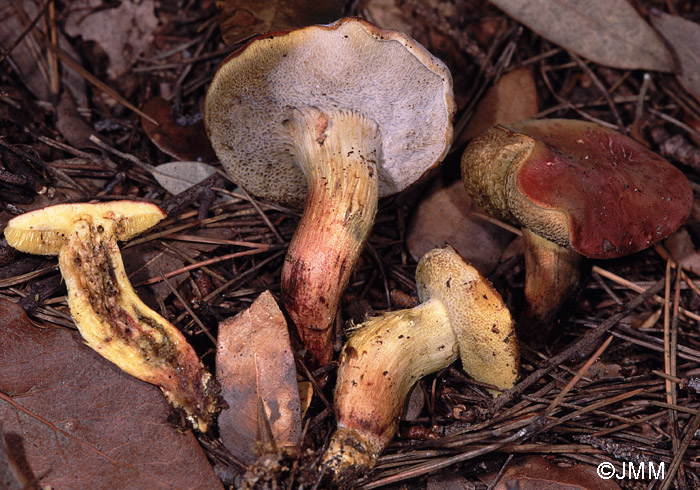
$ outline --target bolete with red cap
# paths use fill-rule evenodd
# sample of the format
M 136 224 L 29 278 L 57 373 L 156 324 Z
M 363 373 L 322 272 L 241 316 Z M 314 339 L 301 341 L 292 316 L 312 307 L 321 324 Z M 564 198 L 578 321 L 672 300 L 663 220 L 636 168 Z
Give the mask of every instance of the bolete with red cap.
M 331 338 L 338 302 L 371 229 L 376 212 L 378 198 L 402 191 L 443 159 L 452 140 L 452 117 L 455 110 L 451 76 L 445 65 L 414 40 L 397 31 L 383 29 L 361 19 L 346 18 L 325 26 L 315 26 L 258 36 L 227 58 L 218 70 L 208 90 L 205 105 L 205 124 L 214 149 L 233 180 L 256 196 L 294 207 L 304 206 L 303 215 L 289 247 L 282 273 L 282 299 L 315 365 L 325 365 L 332 357 Z
M 639 143 L 615 131 L 594 123 L 562 119 L 526 120 L 512 125 L 492 127 L 474 139 L 463 153 L 461 164 L 463 181 L 467 190 L 486 211 L 500 219 L 521 226 L 525 243 L 526 276 L 525 283 L 526 307 L 518 324 L 530 333 L 550 327 L 562 305 L 579 284 L 581 257 L 607 259 L 619 257 L 645 249 L 672 233 L 682 225 L 690 213 L 693 197 L 689 182 L 677 168 Z
M 60 269 L 66 284 L 70 312 L 86 344 L 127 373 L 144 381 L 159 386 L 172 405 L 182 410 L 193 427 L 205 433 L 222 406 L 217 382 L 205 368 L 194 350 L 176 327 L 142 302 L 129 282 L 117 242 L 129 239 L 153 226 L 166 216 L 159 207 L 151 203 L 132 201 L 61 204 L 25 213 L 10 220 L 4 232 L 9 245 L 23 252 L 44 255 L 58 255 Z

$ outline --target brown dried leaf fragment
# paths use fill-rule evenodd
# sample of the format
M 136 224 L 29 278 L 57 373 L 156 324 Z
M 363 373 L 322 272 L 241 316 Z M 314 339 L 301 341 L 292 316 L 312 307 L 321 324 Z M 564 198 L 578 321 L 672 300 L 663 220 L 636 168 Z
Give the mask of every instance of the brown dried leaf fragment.
M 530 456 L 514 462 L 509 466 L 493 490 L 507 490 L 513 488 L 517 488 L 521 490 L 583 490 L 587 489 L 606 490 L 619 490 L 620 488 L 613 479 L 603 479 L 596 472 L 596 467 L 582 464 L 566 467 L 560 466 L 540 456 Z M 495 475 L 490 475 L 483 479 L 489 483 Z
M 157 389 L 127 375 L 86 347 L 77 333 L 57 328 L 40 328 L 33 326 L 21 307 L 0 299 L 0 392 L 7 394 L 0 399 L 0 415 L 6 442 L 10 438 L 24 453 L 24 457 L 34 476 L 41 477 L 40 486 L 72 490 L 80 488 L 100 489 L 121 488 L 150 490 L 172 488 L 207 489 L 222 489 L 221 484 L 191 432 L 176 430 L 168 420 L 171 410 Z
M 671 15 L 655 10 L 651 14 L 652 24 L 671 47 L 674 53 L 677 63 L 677 77 L 685 89 L 700 102 L 700 54 L 697 48 L 700 37 L 700 25 L 696 23 L 678 16 Z
M 590 0 L 583 2 L 576 0 L 559 0 L 555 2 L 548 0 L 491 0 L 493 4 L 543 37 L 562 47 L 600 64 L 621 69 L 642 69 L 668 72 L 673 70 L 673 62 L 661 39 L 637 12 L 628 0 Z
M 155 97 L 146 101 L 141 110 L 160 124 L 157 125 L 145 118 L 141 118 L 142 127 L 151 141 L 163 152 L 179 160 L 186 161 L 217 162 L 217 158 L 207 138 L 203 120 L 200 119 L 189 123 L 179 120 L 174 113 L 170 103 L 159 97 Z
M 241 461 L 251 465 L 256 459 L 255 443 L 267 440 L 266 429 L 260 420 L 258 400 L 264 405 L 274 443 L 278 447 L 299 445 L 301 435 L 301 407 L 295 366 L 285 318 L 270 292 L 266 291 L 246 310 L 220 324 L 217 353 L 217 377 L 221 384 L 223 397 L 230 407 L 219 415 L 219 430 L 224 445 Z
M 491 87 L 487 91 L 479 103 L 465 130 L 459 137 L 456 147 L 470 140 L 493 125 L 500 124 L 510 124 L 535 116 L 538 111 L 538 104 L 537 91 L 531 67 L 523 66 L 504 75 Z
M 466 191 L 460 179 L 447 183 L 443 177 L 435 181 L 428 193 L 417 206 L 408 228 L 407 247 L 414 259 L 418 260 L 431 249 L 449 244 L 474 265 L 478 270 L 487 275 L 495 269 L 504 250 L 512 238 L 512 234 L 485 219 L 485 213 L 473 200 Z

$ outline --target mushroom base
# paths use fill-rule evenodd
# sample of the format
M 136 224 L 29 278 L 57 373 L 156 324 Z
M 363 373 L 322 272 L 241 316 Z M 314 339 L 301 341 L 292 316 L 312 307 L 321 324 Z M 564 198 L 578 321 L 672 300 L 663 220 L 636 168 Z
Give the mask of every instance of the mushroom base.
M 544 343 L 548 336 L 556 319 L 565 303 L 575 292 L 580 282 L 580 268 L 582 256 L 574 251 L 556 244 L 524 228 L 522 230 L 525 246 L 525 257 L 526 273 L 524 289 L 526 304 L 518 322 L 518 331 L 519 337 L 533 344 Z
M 337 382 L 334 394 L 334 405 L 337 418 L 337 427 L 323 461 L 339 479 L 365 472 L 374 466 L 379 455 L 395 434 L 407 394 L 416 382 L 424 376 L 450 365 L 459 357 L 458 343 L 447 312 L 440 301 L 430 300 L 412 309 L 390 312 L 367 321 L 352 333 L 341 354 Z
M 281 288 L 284 305 L 297 328 L 301 338 L 310 355 L 313 368 L 327 364 L 332 358 L 332 329 L 340 296 L 347 285 L 357 260 L 370 232 L 377 209 L 378 193 L 378 174 L 377 167 L 380 151 L 379 132 L 375 123 L 358 114 L 340 110 L 324 111 L 308 107 L 288 123 L 296 144 L 296 152 L 307 179 L 308 187 L 305 208 L 297 229 L 291 241 L 282 271 Z
M 169 322 L 149 308 L 139 299 L 128 280 L 115 237 L 115 228 L 119 224 L 109 219 L 93 219 L 89 215 L 78 219 L 59 254 L 59 265 L 67 286 L 70 311 L 81 334 L 89 346 L 128 374 L 160 387 L 171 404 L 184 411 L 187 418 L 194 428 L 205 432 L 221 407 L 218 384 L 201 363 L 197 355 L 180 332 Z

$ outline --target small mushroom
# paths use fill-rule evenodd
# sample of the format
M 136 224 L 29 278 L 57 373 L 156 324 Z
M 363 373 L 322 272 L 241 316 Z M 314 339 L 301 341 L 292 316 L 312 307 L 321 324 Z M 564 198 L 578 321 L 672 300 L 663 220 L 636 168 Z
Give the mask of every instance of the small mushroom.
M 230 56 L 218 70 L 208 90 L 205 105 L 205 123 L 213 148 L 234 181 L 259 197 L 297 208 L 305 204 L 301 220 L 291 241 L 282 272 L 282 300 L 316 366 L 326 364 L 332 357 L 331 338 L 338 302 L 371 229 L 376 212 L 378 198 L 402 191 L 443 159 L 453 138 L 451 120 L 455 109 L 450 72 L 445 65 L 414 40 L 401 33 L 379 28 L 362 19 L 344 18 L 332 24 L 258 36 Z
M 167 216 L 157 205 L 131 200 L 94 204 L 61 204 L 26 213 L 10 220 L 5 230 L 5 236 L 9 245 L 25 253 L 59 256 L 59 266 L 67 287 L 69 307 L 78 329 L 88 346 L 129 374 L 151 384 L 158 385 L 172 405 L 183 410 L 193 427 L 205 433 L 220 406 L 217 383 L 201 362 L 195 352 L 178 329 L 143 303 L 136 294 L 127 277 L 117 242 L 129 239 L 151 227 Z
M 421 304 L 415 308 L 385 313 L 362 324 L 351 335 L 341 353 L 334 398 L 337 426 L 323 460 L 339 481 L 346 481 L 373 467 L 378 457 L 396 432 L 403 405 L 410 389 L 421 377 L 447 367 L 459 357 L 466 372 L 479 381 L 504 389 L 512 388 L 518 375 L 519 361 L 518 347 L 511 315 L 498 293 L 487 280 L 450 246 L 429 251 L 421 259 L 416 270 L 416 283 Z
M 463 153 L 461 164 L 463 181 L 467 190 L 484 209 L 495 217 L 522 227 L 525 244 L 526 277 L 525 282 L 526 306 L 518 323 L 529 336 L 544 338 L 565 301 L 576 289 L 580 280 L 580 262 L 582 257 L 601 259 L 615 258 L 642 250 L 673 233 L 689 216 L 693 199 L 690 184 L 682 173 L 667 161 L 633 140 L 617 132 L 593 123 L 573 120 L 552 119 L 548 120 L 527 120 L 507 126 L 492 127 L 474 139 Z

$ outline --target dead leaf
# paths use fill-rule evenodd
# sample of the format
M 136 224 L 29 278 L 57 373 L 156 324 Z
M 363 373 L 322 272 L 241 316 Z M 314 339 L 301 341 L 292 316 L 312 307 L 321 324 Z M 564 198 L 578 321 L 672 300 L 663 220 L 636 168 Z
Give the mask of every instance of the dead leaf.
M 56 328 L 39 328 L 33 325 L 19 306 L 0 299 L 0 393 L 0 416 L 6 436 L 12 436 L 21 445 L 34 475 L 45 475 L 40 485 L 63 489 L 88 488 L 92 489 L 125 488 L 133 489 L 184 488 L 219 489 L 223 488 L 192 433 L 176 429 L 168 420 L 171 409 L 159 390 L 126 374 L 84 344 L 78 333 Z
M 336 20 L 344 14 L 345 0 L 329 0 L 325 1 L 309 0 L 257 0 L 253 2 L 246 0 L 216 0 L 217 16 L 224 41 L 228 45 L 234 44 L 250 36 L 265 32 L 292 29 L 313 24 L 325 24 Z
M 253 463 L 256 458 L 254 449 L 256 441 L 266 440 L 266 430 L 259 422 L 258 400 L 262 400 L 275 443 L 279 446 L 298 445 L 301 434 L 301 413 L 296 371 L 285 318 L 271 294 L 264 291 L 248 309 L 220 324 L 216 362 L 218 379 L 222 388 L 222 395 L 230 408 L 222 411 L 219 417 L 219 430 L 224 445 L 239 459 L 247 464 Z
M 115 79 L 127 73 L 145 51 L 152 44 L 154 31 L 159 24 L 154 11 L 155 0 L 123 0 L 107 6 L 100 0 L 74 0 L 71 4 L 71 9 L 65 24 L 65 32 L 71 36 L 80 36 L 83 40 L 96 42 L 109 58 L 108 74 L 111 79 Z
M 503 75 L 496 84 L 490 87 L 479 103 L 474 114 L 470 120 L 455 146 L 460 146 L 492 126 L 499 124 L 508 124 L 532 117 L 538 112 L 537 90 L 531 67 L 523 66 Z
M 493 490 L 508 490 L 515 487 L 521 490 L 621 490 L 612 478 L 607 480 L 598 476 L 595 467 L 583 464 L 578 464 L 568 467 L 562 467 L 540 456 L 529 456 L 522 459 L 512 461 Z M 492 474 L 480 478 L 486 483 L 490 483 L 496 475 Z
M 696 23 L 678 16 L 671 15 L 654 9 L 651 14 L 652 24 L 666 41 L 674 52 L 677 63 L 677 76 L 680 82 L 687 91 L 700 101 L 700 53 L 698 49 L 698 39 L 700 39 L 700 25 Z
M 201 162 L 191 161 L 179 161 L 166 163 L 156 166 L 153 172 L 153 176 L 164 189 L 174 195 L 181 193 L 190 187 L 202 181 L 216 172 L 215 168 L 210 165 Z
M 141 122 L 143 128 L 149 138 L 160 150 L 169 155 L 180 160 L 189 161 L 214 162 L 219 161 L 210 143 L 201 116 L 192 122 L 176 117 L 169 102 L 159 97 L 154 97 L 146 102 L 141 109 L 146 114 L 157 121 L 160 125 L 156 125 L 147 119 L 142 117 Z
M 675 261 L 681 261 L 685 258 L 695 253 L 696 249 L 690 234 L 686 228 L 681 228 L 668 237 L 663 241 L 663 245 Z
M 410 422 L 415 421 L 420 415 L 425 404 L 425 395 L 420 383 L 416 383 L 409 393 L 403 409 L 402 420 Z
M 34 31 L 27 36 L 21 43 L 17 45 L 9 55 L 13 67 L 26 87 L 39 101 L 52 101 L 50 90 L 47 62 L 45 56 L 46 50 L 38 34 Z M 0 53 L 10 47 L 39 12 L 39 2 L 32 0 L 24 0 L 20 2 L 4 2 L 0 15 Z M 61 76 L 62 85 L 69 89 L 80 107 L 88 107 L 85 80 L 72 70 L 64 70 Z M 76 52 L 60 30 L 58 32 L 59 47 L 69 54 L 75 59 L 79 58 Z M 17 5 L 21 5 L 22 11 L 17 11 Z
M 450 244 L 479 270 L 486 275 L 494 269 L 498 263 L 502 252 L 512 238 L 512 234 L 474 214 L 477 213 L 485 214 L 473 201 L 466 191 L 460 179 L 448 181 L 444 177 L 437 179 L 417 207 L 408 228 L 407 243 L 409 251 L 415 260 L 419 260 L 426 252 L 434 248 Z
M 548 0 L 491 0 L 491 2 L 517 20 L 545 38 L 562 47 L 599 64 L 621 69 L 642 69 L 668 72 L 673 70 L 673 62 L 661 39 L 636 11 L 628 0 L 559 0 L 555 2 Z
M 412 36 L 413 29 L 410 23 L 405 19 L 404 12 L 397 4 L 396 0 L 365 0 L 363 3 L 363 10 L 369 20 L 375 24 L 386 28 L 398 30 Z
M 90 136 L 95 133 L 94 129 L 80 115 L 73 97 L 69 91 L 64 91 L 61 96 L 60 101 L 56 108 L 56 128 L 66 140 L 73 146 L 80 149 L 89 148 L 95 148 L 96 145 L 89 140 Z

